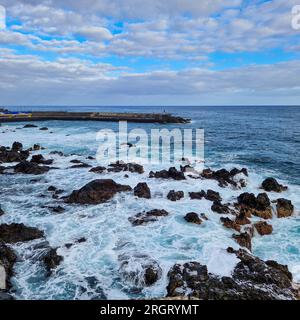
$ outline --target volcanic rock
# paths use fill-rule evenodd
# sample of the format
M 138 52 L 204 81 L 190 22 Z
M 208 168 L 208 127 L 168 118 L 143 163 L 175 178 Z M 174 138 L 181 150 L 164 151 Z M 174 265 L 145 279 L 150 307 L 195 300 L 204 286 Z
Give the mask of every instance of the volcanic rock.
M 178 191 L 172 190 L 168 193 L 167 198 L 168 199 L 171 201 L 177 201 L 183 198 L 184 198 L 184 192 L 182 191 Z
M 288 187 L 282 185 L 278 183 L 278 181 L 274 178 L 268 178 L 264 180 L 262 184 L 262 188 L 266 191 L 271 192 L 279 192 L 277 193 L 287 190 Z
M 294 207 L 291 201 L 283 198 L 279 198 L 281 199 L 277 199 L 276 210 L 277 208 L 277 214 L 278 218 L 282 218 L 291 216 L 293 214 L 294 208 Z
M 147 184 L 148 183 L 139 183 L 134 189 L 134 195 L 140 198 L 144 198 L 149 199 L 151 198 L 151 193 L 150 189 Z
M 44 237 L 44 232 L 36 228 L 26 226 L 23 224 L 11 223 L 13 224 L 4 224 L 0 225 L 0 241 L 2 241 L 5 243 L 12 243 L 25 242 Z
M 197 213 L 193 212 L 191 212 L 187 214 L 186 215 L 184 218 L 187 222 L 196 224 L 200 225 L 202 222 L 202 221 Z

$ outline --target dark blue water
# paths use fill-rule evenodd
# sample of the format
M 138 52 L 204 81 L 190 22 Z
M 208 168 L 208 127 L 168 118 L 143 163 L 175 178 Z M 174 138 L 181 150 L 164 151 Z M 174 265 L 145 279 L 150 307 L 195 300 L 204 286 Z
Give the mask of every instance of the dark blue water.
M 271 171 L 280 178 L 296 184 L 300 184 L 300 165 L 299 161 L 300 151 L 300 107 L 290 106 L 236 106 L 232 107 L 226 106 L 221 106 L 211 107 L 41 107 L 19 107 L 10 109 L 26 111 L 45 110 L 84 111 L 107 111 L 130 112 L 162 112 L 164 111 L 192 119 L 192 123 L 181 127 L 203 128 L 205 131 L 205 154 L 206 160 L 210 165 L 221 166 L 228 163 L 234 163 L 254 168 L 264 174 L 265 171 Z M 152 128 L 153 124 L 143 124 L 143 128 Z M 138 124 L 130 124 L 129 128 L 136 126 Z M 169 128 L 178 127 L 178 125 L 170 125 Z M 116 127 L 116 124 L 111 123 L 111 127 Z M 88 125 L 95 126 L 91 121 Z

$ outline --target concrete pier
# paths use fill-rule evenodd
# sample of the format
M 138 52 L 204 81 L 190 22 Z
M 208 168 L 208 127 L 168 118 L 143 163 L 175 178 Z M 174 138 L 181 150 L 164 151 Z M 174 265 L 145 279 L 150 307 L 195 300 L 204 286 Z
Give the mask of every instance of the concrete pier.
M 124 121 L 142 123 L 187 123 L 191 120 L 180 117 L 174 116 L 172 114 L 166 113 L 159 114 L 157 113 L 122 113 L 100 112 L 54 112 L 48 111 L 46 112 L 10 113 L 4 113 L 0 114 L 0 122 L 12 122 L 35 121 L 62 120 L 77 121 L 83 120 L 102 121 Z

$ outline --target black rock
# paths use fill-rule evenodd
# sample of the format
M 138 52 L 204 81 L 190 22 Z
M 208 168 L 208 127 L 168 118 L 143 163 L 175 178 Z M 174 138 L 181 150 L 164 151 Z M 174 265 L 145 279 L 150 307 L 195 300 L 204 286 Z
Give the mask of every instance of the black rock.
M 148 183 L 139 183 L 134 189 L 134 195 L 140 198 L 144 198 L 149 199 L 151 198 L 151 193 L 150 189 L 147 184 Z

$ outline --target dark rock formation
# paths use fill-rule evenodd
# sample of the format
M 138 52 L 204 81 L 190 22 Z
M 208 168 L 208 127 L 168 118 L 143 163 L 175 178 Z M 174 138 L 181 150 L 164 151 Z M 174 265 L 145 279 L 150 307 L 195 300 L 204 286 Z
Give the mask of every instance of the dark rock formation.
M 30 174 L 34 175 L 38 175 L 43 174 L 49 171 L 51 168 L 47 166 L 39 166 L 38 164 L 29 162 L 27 161 L 22 161 L 14 167 L 14 172 L 17 173 Z
M 39 154 L 41 155 L 33 155 L 31 161 L 29 162 L 39 164 L 50 165 L 52 164 L 54 160 L 52 159 L 46 160 L 43 156 L 43 155 Z
M 184 198 L 184 192 L 182 191 L 178 191 L 172 190 L 168 193 L 167 198 L 168 199 L 171 201 L 177 201 L 183 198 Z
M 151 286 L 161 278 L 162 274 L 162 270 L 157 262 L 153 259 L 147 255 L 143 254 L 136 254 L 136 253 L 132 255 L 124 254 L 119 256 L 119 260 L 121 264 L 119 271 L 121 275 L 125 281 L 137 287 L 137 288 L 141 288 L 145 286 Z
M 249 250 L 251 251 L 252 250 L 251 235 L 249 233 L 245 232 L 244 233 L 236 234 L 235 234 L 232 236 L 240 246 L 245 247 Z
M 63 261 L 63 257 L 57 254 L 57 248 L 50 248 L 45 254 L 43 257 L 43 261 L 47 271 L 47 275 L 50 276 L 53 270 Z
M 231 277 L 221 277 L 208 273 L 207 267 L 197 262 L 189 262 L 182 265 L 178 264 L 174 265 L 168 273 L 169 283 L 167 287 L 167 293 L 168 297 L 178 297 L 187 296 L 204 300 L 280 300 L 284 299 L 291 300 L 296 300 L 296 294 L 292 286 L 292 277 L 286 266 L 280 265 L 272 261 L 265 262 L 255 257 L 243 250 L 235 251 L 229 247 L 228 252 L 235 254 L 240 261 L 236 266 Z
M 254 226 L 259 234 L 263 236 L 264 235 L 268 235 L 272 233 L 273 231 L 273 229 L 272 225 L 271 225 L 264 221 L 265 222 L 258 222 L 254 224 Z
M 114 181 L 110 179 L 98 179 L 90 182 L 80 189 L 78 190 L 74 190 L 69 196 L 64 198 L 65 203 L 91 204 L 98 204 L 103 203 L 113 198 L 116 193 L 121 192 L 131 191 L 131 186 L 118 184 Z
M 22 224 L 12 223 L 14 224 L 4 224 L 0 225 L 0 241 L 2 241 L 5 243 L 12 243 L 25 242 L 44 237 L 44 232 L 38 229 L 33 227 L 29 227 Z
M 223 204 L 219 201 L 215 201 L 211 207 L 211 210 L 220 214 L 227 214 L 231 212 L 231 211 L 228 205 L 224 204 Z
M 106 168 L 102 166 L 96 166 L 98 167 L 94 167 L 88 171 L 90 172 L 97 173 L 101 174 L 102 173 L 106 170 Z
M 168 179 L 179 180 L 184 180 L 186 179 L 184 174 L 183 172 L 176 169 L 175 167 L 172 167 L 168 169 L 170 170 L 164 170 L 155 172 L 151 171 L 149 174 L 149 177 L 152 178 Z
M 220 220 L 222 222 L 223 226 L 227 228 L 236 230 L 236 231 L 240 232 L 241 228 L 241 226 L 234 221 L 230 219 L 227 217 L 221 217 Z
M 7 148 L 3 146 L 0 147 L 0 162 L 5 163 L 18 162 L 26 160 L 29 156 L 29 152 L 28 150 L 24 150 L 23 152 L 23 147 L 21 143 L 17 142 L 14 142 L 12 149 Z
M 190 192 L 189 195 L 192 200 L 199 200 L 203 199 L 206 195 L 205 191 L 201 190 L 203 191 L 197 192 Z
M 219 193 L 215 191 L 208 189 L 210 190 L 207 190 L 205 197 L 206 200 L 213 201 L 213 202 L 218 201 L 222 201 L 222 199 Z
M 72 169 L 85 168 L 89 168 L 92 166 L 86 163 L 82 163 L 84 162 L 77 164 L 70 167 L 68 168 Z
M 291 216 L 292 215 L 294 211 L 294 207 L 291 201 L 283 198 L 279 198 L 281 199 L 277 199 L 276 210 L 277 208 L 277 214 L 278 218 L 282 218 Z
M 5 213 L 2 209 L 0 204 L 0 216 L 4 215 Z
M 32 124 L 26 124 L 22 127 L 25 128 L 36 128 L 39 126 Z
M 279 192 L 277 193 L 287 190 L 287 187 L 282 185 L 278 183 L 276 179 L 272 178 L 268 178 L 264 180 L 262 184 L 262 188 L 266 191 L 271 192 Z
M 144 169 L 143 166 L 135 163 L 123 163 L 122 161 L 118 161 L 115 163 L 113 163 L 109 165 L 108 172 L 117 172 L 128 171 L 132 173 L 136 173 L 140 174 L 144 173 Z
M 187 214 L 186 215 L 184 218 L 187 222 L 196 224 L 200 225 L 202 222 L 202 221 L 197 213 L 193 212 L 191 212 Z
M 158 217 L 167 216 L 170 214 L 166 211 L 164 210 L 154 209 L 153 210 L 146 212 L 142 212 L 137 214 L 137 215 L 128 218 L 129 222 L 131 222 L 133 226 L 138 226 L 143 225 L 148 223 L 157 221 L 158 219 Z
M 64 156 L 63 152 L 59 151 L 52 151 L 51 150 L 50 155 L 57 155 L 62 157 L 63 156 Z
M 235 168 L 230 171 L 226 170 L 227 169 L 222 169 L 215 171 L 208 169 L 203 170 L 201 176 L 206 179 L 212 179 L 216 180 L 221 187 L 224 187 L 228 185 L 228 184 L 234 186 L 234 187 L 238 187 L 238 183 L 234 180 L 234 178 L 237 174 L 241 173 L 248 177 L 248 173 L 246 168 L 244 168 L 240 170 L 236 168 Z M 240 181 L 240 184 L 242 184 L 242 181 Z
M 144 198 L 149 199 L 151 198 L 151 193 L 150 189 L 147 184 L 148 183 L 139 183 L 134 189 L 134 195 L 140 198 Z
M 238 203 L 237 207 L 248 217 L 252 217 L 250 216 L 253 215 L 266 219 L 271 219 L 272 217 L 272 213 L 271 204 L 267 194 L 266 193 L 262 193 L 255 197 L 255 195 L 251 193 L 242 193 L 238 198 Z
M 1 278 L 6 281 L 3 282 L 5 283 L 0 284 L 0 292 L 1 294 L 1 290 L 6 290 L 10 289 L 11 285 L 10 279 L 13 275 L 13 267 L 17 260 L 17 257 L 13 250 L 0 241 L 0 267 L 3 267 L 2 272 L 4 272 Z
M 48 129 L 47 127 L 42 127 L 38 130 L 45 131 L 49 130 Z
M 22 143 L 18 142 L 14 142 L 12 146 L 11 150 L 14 151 L 18 152 L 23 150 L 23 146 Z

